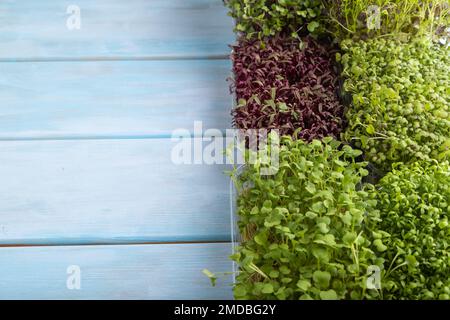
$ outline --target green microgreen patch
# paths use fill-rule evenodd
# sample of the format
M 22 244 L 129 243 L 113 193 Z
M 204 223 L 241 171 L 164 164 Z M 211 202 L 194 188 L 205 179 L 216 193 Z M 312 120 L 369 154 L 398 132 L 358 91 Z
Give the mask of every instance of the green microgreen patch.
M 448 36 L 446 29 L 450 24 L 449 5 L 448 0 L 334 0 L 326 2 L 327 12 L 328 27 L 335 39 L 341 40 L 349 38 L 356 40 L 380 37 L 379 36 L 406 39 L 413 35 L 418 36 L 426 36 L 432 38 L 439 39 L 444 36 Z
M 324 31 L 322 20 L 322 16 L 324 9 L 322 0 L 223 0 L 230 10 L 229 14 L 236 20 L 235 31 L 239 32 L 249 39 L 254 38 L 261 39 L 281 33 L 295 37 L 306 33 L 319 34 Z
M 386 250 L 380 254 L 385 261 L 382 283 L 383 297 L 387 299 L 450 299 L 450 166 L 448 162 L 437 163 L 437 160 L 428 162 L 418 162 L 408 165 L 396 165 L 393 170 L 380 180 L 379 184 L 370 193 L 372 199 L 376 201 L 381 220 L 377 222 L 376 228 L 387 232 L 376 234 L 377 238 L 384 243 Z

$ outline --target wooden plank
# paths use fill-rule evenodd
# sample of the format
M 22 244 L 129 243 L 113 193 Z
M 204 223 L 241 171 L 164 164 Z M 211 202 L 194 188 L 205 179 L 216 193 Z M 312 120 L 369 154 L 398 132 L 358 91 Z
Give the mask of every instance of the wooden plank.
M 231 49 L 226 45 L 234 41 L 232 18 L 227 16 L 227 11 L 221 0 L 95 0 L 78 0 L 74 2 L 55 0 L 10 0 L 0 2 L 0 59 L 11 61 L 19 59 L 56 59 L 61 58 L 76 59 L 94 57 L 116 58 L 202 56 L 227 55 Z M 68 29 L 67 20 L 73 15 L 67 13 L 68 7 L 73 4 L 79 7 L 80 13 L 80 29 Z
M 58 141 L 0 141 L 0 176 L 2 180 L 0 187 L 0 244 L 71 244 L 126 243 L 188 241 L 230 241 L 229 191 L 229 178 L 223 173 L 226 165 L 176 165 L 171 160 L 172 147 L 179 143 L 166 139 L 151 139 L 133 140 L 80 140 Z
M 226 60 L 202 60 L 198 61 L 152 61 L 74 62 L 0 63 L 0 139 L 82 136 L 111 136 L 170 135 L 175 128 L 192 129 L 195 120 L 202 120 L 204 128 L 225 128 L 230 125 L 231 99 L 226 81 L 230 68 L 230 63 Z
M 219 279 L 216 287 L 211 286 L 207 277 L 202 274 L 204 267 L 216 272 L 231 272 L 232 264 L 228 257 L 231 253 L 231 246 L 228 242 L 216 244 L 177 244 L 101 246 L 37 247 L 22 247 L 0 248 L 0 299 L 232 299 L 231 278 L 227 276 Z M 67 289 L 68 274 L 66 269 L 70 266 L 78 266 L 80 271 L 80 289 Z

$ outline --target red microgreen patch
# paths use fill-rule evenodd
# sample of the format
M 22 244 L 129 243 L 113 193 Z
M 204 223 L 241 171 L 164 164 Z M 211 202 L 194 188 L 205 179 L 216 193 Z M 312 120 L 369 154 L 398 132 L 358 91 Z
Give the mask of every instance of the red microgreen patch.
M 337 74 L 334 68 L 334 51 L 308 37 L 300 41 L 277 36 L 262 43 L 261 41 L 240 39 L 237 45 L 233 46 L 233 52 L 232 56 L 234 76 L 234 82 L 231 89 L 235 92 L 238 104 L 233 111 L 234 125 L 240 129 L 278 129 L 282 135 L 294 135 L 299 138 L 309 141 L 315 138 L 322 138 L 326 136 L 338 137 L 343 125 L 342 119 L 344 108 L 340 102 L 337 93 L 338 81 Z

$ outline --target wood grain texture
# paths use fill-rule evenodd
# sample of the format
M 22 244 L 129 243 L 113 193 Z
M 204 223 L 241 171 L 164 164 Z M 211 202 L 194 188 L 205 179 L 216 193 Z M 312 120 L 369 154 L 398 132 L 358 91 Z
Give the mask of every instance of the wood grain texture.
M 230 72 L 230 63 L 226 60 L 201 60 L 199 61 L 148 61 L 70 62 L 0 63 L 0 139 L 56 137 L 70 137 L 158 135 L 170 135 L 173 129 L 182 128 L 192 130 L 194 121 L 202 121 L 204 129 L 211 128 L 225 129 L 230 123 L 231 100 L 226 79 Z
M 118 58 L 200 56 L 226 55 L 230 51 L 228 44 L 234 41 L 232 18 L 227 17 L 227 11 L 221 0 L 95 0 L 62 1 L 58 0 L 1 0 L 0 5 L 0 60 L 11 61 L 24 59 L 45 60 L 63 58 L 75 59 L 95 57 Z M 81 29 L 68 30 L 66 24 L 68 18 L 67 7 L 74 4 L 80 8 Z
M 0 248 L 0 299 L 228 299 L 232 299 L 231 277 L 224 277 L 219 280 L 216 287 L 211 287 L 209 279 L 201 273 L 204 268 L 217 272 L 231 272 L 231 261 L 227 258 L 231 253 L 231 245 L 227 243 L 214 244 L 145 245 L 42 247 Z M 68 275 L 67 268 L 72 265 L 79 265 L 81 273 L 81 290 L 68 290 L 66 284 Z
M 0 220 L 0 244 L 78 244 L 194 241 L 230 241 L 229 178 L 223 173 L 226 165 L 176 165 L 171 160 L 172 147 L 179 143 L 166 139 L 151 139 L 131 140 L 16 141 L 6 141 L 0 142 Z

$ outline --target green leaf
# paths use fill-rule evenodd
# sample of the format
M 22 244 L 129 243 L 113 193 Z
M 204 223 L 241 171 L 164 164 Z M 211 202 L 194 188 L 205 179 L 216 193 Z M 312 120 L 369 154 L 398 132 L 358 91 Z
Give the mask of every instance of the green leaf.
M 261 292 L 265 294 L 270 294 L 274 292 L 274 289 L 272 285 L 273 284 L 267 283 L 265 284 L 264 284 L 262 289 Z
M 305 216 L 311 219 L 313 219 L 317 217 L 317 214 L 311 211 L 309 211 L 305 213 Z
M 305 292 L 308 291 L 308 290 L 311 286 L 311 282 L 308 280 L 299 280 L 297 283 L 297 287 L 301 290 Z
M 382 252 L 387 250 L 387 246 L 384 245 L 381 239 L 377 239 L 373 241 L 373 243 L 376 247 L 377 251 Z
M 245 106 L 247 102 L 245 99 L 241 98 L 238 100 L 238 106 L 241 107 L 241 106 Z
M 207 269 L 203 269 L 203 274 L 204 274 L 210 279 L 212 287 L 213 286 L 217 285 L 216 284 L 217 279 L 216 275 Z
M 353 274 L 357 274 L 359 271 L 359 266 L 356 264 L 350 264 L 348 265 L 347 266 L 347 270 L 351 273 Z
M 323 300 L 337 300 L 338 298 L 337 293 L 333 290 L 332 289 L 325 291 L 321 291 L 320 294 L 320 298 Z
M 362 135 L 358 138 L 360 139 L 362 148 L 366 148 L 368 145 L 369 138 L 367 136 L 363 135 Z
M 407 255 L 405 259 L 408 264 L 410 267 L 414 267 L 418 265 L 418 263 L 416 257 L 412 255 Z
M 360 67 L 356 65 L 354 65 L 351 70 L 354 76 L 359 77 L 362 73 L 363 75 L 364 70 Z
M 317 247 L 313 247 L 312 252 L 313 256 L 320 261 L 325 262 L 325 263 L 329 261 L 330 257 L 330 255 L 327 250 L 327 249 L 316 246 Z
M 275 270 L 271 270 L 269 273 L 269 277 L 274 278 L 280 277 L 279 276 L 279 271 Z
M 371 124 L 366 127 L 366 132 L 371 135 L 373 135 L 375 133 L 375 129 L 373 125 L 372 126 Z
M 313 21 L 311 22 L 307 25 L 307 27 L 308 31 L 312 33 L 314 33 L 314 32 L 320 25 L 317 21 Z
M 259 212 L 259 208 L 256 206 L 254 206 L 250 212 L 251 215 L 257 215 Z
M 279 269 L 281 273 L 286 274 L 284 275 L 290 274 L 291 270 L 287 267 L 283 265 L 283 267 L 282 265 Z
M 334 235 L 330 234 L 325 234 L 327 235 L 324 235 L 322 239 L 323 239 L 324 242 L 328 245 L 332 246 L 336 244 Z
M 347 225 L 351 225 L 352 221 L 352 215 L 348 212 L 346 212 L 341 216 L 341 220 Z
M 283 103 L 278 103 L 278 108 L 281 112 L 285 112 L 289 110 L 288 105 L 287 107 L 286 103 L 282 102 Z
M 264 226 L 269 228 L 275 226 L 280 225 L 281 221 L 281 218 L 279 214 L 270 214 L 272 215 L 268 216 L 264 223 Z
M 239 284 L 235 286 L 233 290 L 235 296 L 238 297 L 243 297 L 247 295 L 247 291 L 246 289 L 243 285 L 239 285 Z
M 354 232 L 347 232 L 344 236 L 343 238 L 343 242 L 346 244 L 351 245 L 356 239 L 357 238 L 357 234 Z
M 310 182 L 309 181 L 305 187 L 306 190 L 311 194 L 315 194 L 316 190 L 315 185 L 312 183 Z
M 268 208 L 272 208 L 272 201 L 270 200 L 265 200 L 263 204 L 263 207 Z
M 321 222 L 322 223 L 318 223 L 317 226 L 320 231 L 320 232 L 325 234 L 329 232 L 330 229 L 328 227 L 325 223 Z
M 342 173 L 338 172 L 332 172 L 331 175 L 333 178 L 338 179 L 343 179 L 344 177 L 344 175 Z
M 267 243 L 267 233 L 260 233 L 254 236 L 255 243 L 256 242 L 258 244 L 263 246 L 264 245 Z
M 313 203 L 311 207 L 312 211 L 316 212 L 317 213 L 321 213 L 325 211 L 324 208 L 325 210 L 325 208 L 322 202 L 317 202 Z

